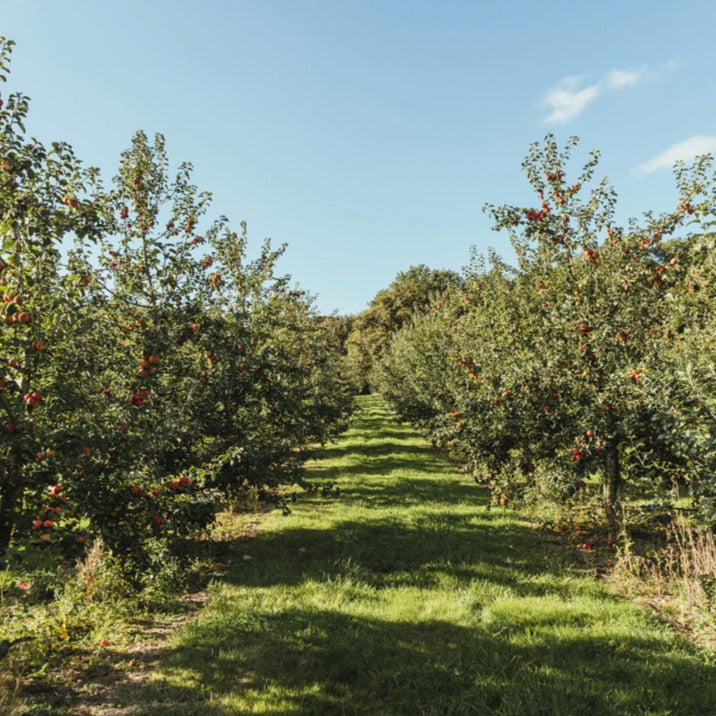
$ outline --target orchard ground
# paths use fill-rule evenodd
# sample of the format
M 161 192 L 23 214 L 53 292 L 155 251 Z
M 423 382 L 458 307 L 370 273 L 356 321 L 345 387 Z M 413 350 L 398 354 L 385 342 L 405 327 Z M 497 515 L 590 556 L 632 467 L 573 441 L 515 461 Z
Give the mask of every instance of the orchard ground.
M 489 506 L 489 498 L 410 428 L 398 423 L 378 397 L 364 397 L 348 432 L 310 466 L 310 478 L 320 490 L 298 501 L 288 517 L 276 511 L 262 518 L 255 534 L 225 544 L 232 555 L 223 575 L 210 586 L 205 606 L 154 648 L 110 643 L 82 656 L 92 661 L 91 676 L 53 703 L 52 690 L 30 698 L 17 714 L 232 714 L 242 713 L 471 714 L 707 714 L 716 702 L 716 670 L 712 657 L 679 637 L 653 615 L 594 578 L 599 557 L 561 546 L 556 536 L 537 530 L 511 510 Z

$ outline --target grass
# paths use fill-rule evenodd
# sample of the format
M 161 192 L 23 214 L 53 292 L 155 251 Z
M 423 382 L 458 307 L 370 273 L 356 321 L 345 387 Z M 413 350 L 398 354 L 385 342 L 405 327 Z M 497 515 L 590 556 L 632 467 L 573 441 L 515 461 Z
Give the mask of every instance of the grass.
M 102 704 L 91 698 L 91 684 L 85 685 L 83 704 L 47 707 L 46 713 L 110 713 L 110 697 L 122 714 L 504 714 L 670 714 L 702 716 L 716 712 L 716 668 L 707 655 L 685 642 L 647 612 L 595 579 L 589 562 L 559 546 L 555 538 L 533 529 L 510 510 L 488 508 L 488 499 L 440 453 L 432 450 L 408 427 L 398 423 L 377 397 L 365 397 L 349 431 L 311 466 L 309 478 L 320 486 L 334 484 L 340 491 L 302 497 L 288 517 L 276 512 L 264 517 L 256 534 L 233 545 L 231 562 L 223 578 L 211 585 L 209 600 L 197 617 L 178 628 L 163 649 L 129 671 L 121 653 L 101 678 L 114 678 L 119 686 Z M 30 713 L 44 713 L 37 703 Z
M 610 583 L 634 600 L 648 604 L 659 612 L 659 617 L 706 650 L 716 653 L 716 537 L 712 531 L 695 526 L 680 518 L 668 527 L 660 543 L 644 540 L 642 545 L 626 538 L 621 555 L 609 577 Z

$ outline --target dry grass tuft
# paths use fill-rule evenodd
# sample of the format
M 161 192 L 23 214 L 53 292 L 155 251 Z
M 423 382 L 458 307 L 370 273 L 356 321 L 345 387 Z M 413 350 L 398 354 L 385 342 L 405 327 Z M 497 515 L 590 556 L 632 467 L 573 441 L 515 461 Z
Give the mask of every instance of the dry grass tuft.
M 610 580 L 624 592 L 655 609 L 661 618 L 675 626 L 686 636 L 707 649 L 716 649 L 716 536 L 708 529 L 695 527 L 680 519 L 667 532 L 664 546 L 646 548 L 637 550 L 629 538 L 625 536 L 622 550 Z

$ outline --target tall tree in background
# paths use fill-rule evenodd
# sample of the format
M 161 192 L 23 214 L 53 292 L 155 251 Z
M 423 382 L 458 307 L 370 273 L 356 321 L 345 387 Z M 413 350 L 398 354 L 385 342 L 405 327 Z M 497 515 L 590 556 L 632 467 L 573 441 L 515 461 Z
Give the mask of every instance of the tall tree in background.
M 417 314 L 425 312 L 435 299 L 447 291 L 461 286 L 462 280 L 458 274 L 452 271 L 431 269 L 424 265 L 418 265 L 398 274 L 396 278 L 387 289 L 380 291 L 371 302 L 368 309 L 356 317 L 346 343 L 350 370 L 359 389 L 366 392 L 369 388 L 371 370 L 385 351 L 392 337 Z

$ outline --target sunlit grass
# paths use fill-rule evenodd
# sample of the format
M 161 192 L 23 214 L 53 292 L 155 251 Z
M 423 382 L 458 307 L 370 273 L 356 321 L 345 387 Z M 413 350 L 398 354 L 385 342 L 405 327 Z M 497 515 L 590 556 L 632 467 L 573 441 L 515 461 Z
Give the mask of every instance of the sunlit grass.
M 311 467 L 310 480 L 339 486 L 340 496 L 302 498 L 288 517 L 275 512 L 263 519 L 258 534 L 241 544 L 224 578 L 212 586 L 210 600 L 197 619 L 180 628 L 150 676 L 136 690 L 136 714 L 581 714 L 707 714 L 716 711 L 716 668 L 640 608 L 611 591 L 578 565 L 550 536 L 537 532 L 506 509 L 488 510 L 486 496 L 406 426 L 398 425 L 377 397 L 365 397 L 350 430 Z

